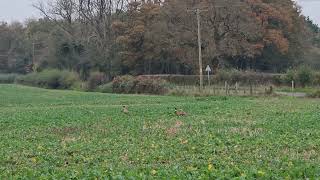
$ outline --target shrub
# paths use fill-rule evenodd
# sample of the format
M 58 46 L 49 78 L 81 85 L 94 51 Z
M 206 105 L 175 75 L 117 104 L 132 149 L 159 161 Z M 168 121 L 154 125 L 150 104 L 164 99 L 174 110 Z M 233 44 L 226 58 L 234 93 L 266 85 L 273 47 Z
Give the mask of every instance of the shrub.
M 313 84 L 316 85 L 320 85 L 320 72 L 316 72 L 318 73 L 314 73 L 313 78 Z
M 60 71 L 54 70 L 48 70 L 40 73 L 36 74 L 36 85 L 38 85 L 40 87 L 48 88 L 53 89 L 57 89 L 59 87 Z
M 24 85 L 37 86 L 37 82 L 38 82 L 37 78 L 37 74 L 35 73 L 32 73 L 22 76 L 17 77 L 15 81 L 16 83 Z
M 215 76 L 216 81 L 221 82 L 223 82 L 227 81 L 231 82 L 232 75 L 231 75 L 230 71 L 223 70 L 219 70 L 216 74 L 216 78 Z M 235 73 L 234 71 L 233 73 Z M 234 74 L 233 75 L 234 77 Z
M 304 87 L 307 85 L 310 85 L 314 80 L 313 75 L 313 71 L 309 68 L 305 66 L 302 66 L 296 69 L 292 69 L 288 70 L 284 79 L 284 82 L 288 85 L 290 85 L 293 80 L 296 84 L 302 85 L 300 86 Z
M 215 75 L 210 75 L 210 80 L 212 84 L 224 84 L 225 81 L 229 82 L 227 83 L 235 84 L 236 82 L 247 85 L 250 83 L 267 84 L 273 83 L 274 81 L 274 77 L 277 76 L 282 76 L 278 74 L 276 74 L 260 73 L 248 71 L 228 70 L 218 70 Z M 170 83 L 177 85 L 199 85 L 199 76 L 195 75 L 145 75 L 142 77 L 159 78 L 165 80 Z M 204 75 L 204 83 L 206 86 L 207 82 L 207 77 L 208 76 Z
M 112 81 L 112 86 L 113 92 L 118 93 L 134 93 L 135 79 L 133 76 L 127 75 L 125 76 L 121 76 L 114 78 L 113 83 Z
M 16 79 L 18 75 L 16 74 L 0 74 L 0 84 L 10 84 L 15 82 L 15 78 Z
M 309 97 L 316 98 L 320 98 L 320 91 L 319 90 L 309 95 Z
M 112 82 L 110 83 L 109 83 L 98 86 L 97 91 L 103 93 L 112 93 L 113 91 L 113 86 Z
M 117 77 L 113 80 L 112 84 L 112 88 L 113 92 L 118 93 L 136 93 L 143 94 L 141 93 L 152 94 L 163 94 L 167 92 L 167 85 L 166 81 L 159 78 L 155 78 L 140 76 L 136 77 L 130 76 L 126 75 L 128 76 L 123 76 Z
M 289 83 L 290 85 L 292 81 L 296 81 L 296 71 L 292 69 L 289 69 L 286 74 L 284 78 L 284 82 L 289 85 Z
M 310 85 L 312 82 L 313 77 L 313 73 L 311 69 L 305 66 L 301 66 L 303 67 L 298 68 L 297 73 L 297 80 L 303 88 L 304 87 L 307 85 Z
M 89 79 L 88 77 L 87 85 L 88 83 L 87 88 L 90 90 L 94 90 L 99 86 L 105 84 L 107 81 L 107 79 L 104 73 L 98 72 L 93 72 L 92 74 L 91 72 Z
M 75 82 L 74 82 L 70 88 L 69 89 L 77 91 L 88 91 L 87 84 L 87 83 L 80 80 Z
M 72 72 L 66 71 L 62 71 L 54 69 L 52 70 L 46 70 L 39 73 L 33 73 L 18 77 L 15 81 L 19 84 L 34 86 L 43 88 L 56 89 L 70 89 L 75 83 L 79 82 L 79 78 L 77 74 Z
M 272 84 L 277 85 L 275 86 L 279 86 L 283 84 L 284 82 L 284 80 L 285 76 L 281 75 L 277 75 L 273 76 L 272 80 Z
M 141 76 L 140 76 L 136 78 L 136 84 L 134 90 L 135 88 L 136 93 L 140 93 L 155 94 L 163 94 L 167 92 L 167 85 L 166 81 L 159 78 L 149 78 Z
M 59 78 L 58 80 L 59 84 L 58 88 L 61 89 L 72 89 L 78 85 L 80 81 L 79 75 L 77 73 L 68 71 L 62 71 L 59 73 L 61 73 Z

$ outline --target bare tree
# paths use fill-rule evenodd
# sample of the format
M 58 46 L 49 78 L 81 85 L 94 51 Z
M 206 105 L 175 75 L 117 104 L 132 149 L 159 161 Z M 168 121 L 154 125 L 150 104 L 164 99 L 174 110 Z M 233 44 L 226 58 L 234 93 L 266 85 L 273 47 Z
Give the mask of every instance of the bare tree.
M 56 0 L 46 3 L 44 3 L 41 1 L 34 5 L 45 17 L 51 20 L 57 24 L 64 32 L 76 41 L 80 41 L 85 44 L 95 46 L 100 55 L 107 65 L 106 70 L 110 73 L 112 66 L 112 60 L 108 57 L 110 53 L 111 45 L 113 44 L 114 38 L 111 26 L 114 21 L 118 16 L 127 6 L 130 0 Z

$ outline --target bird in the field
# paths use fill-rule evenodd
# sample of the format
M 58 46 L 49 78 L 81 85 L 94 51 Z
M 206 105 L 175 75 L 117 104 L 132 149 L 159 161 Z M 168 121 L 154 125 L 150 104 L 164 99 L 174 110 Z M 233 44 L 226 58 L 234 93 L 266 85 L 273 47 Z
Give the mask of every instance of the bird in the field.
M 128 106 L 123 105 L 125 106 L 122 107 L 122 112 L 125 114 L 129 114 Z
M 187 114 L 187 113 L 180 109 L 178 110 L 176 107 L 175 110 L 175 114 L 178 116 L 186 116 Z

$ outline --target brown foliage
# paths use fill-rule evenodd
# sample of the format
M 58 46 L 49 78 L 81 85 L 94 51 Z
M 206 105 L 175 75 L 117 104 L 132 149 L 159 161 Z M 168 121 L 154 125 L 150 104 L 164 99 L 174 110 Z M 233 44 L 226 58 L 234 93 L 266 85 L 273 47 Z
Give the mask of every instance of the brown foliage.
M 130 69 L 140 69 L 137 74 L 168 73 L 174 69 L 179 72 L 179 66 L 183 65 L 185 70 L 188 67 L 193 70 L 197 69 L 197 64 L 195 60 L 197 56 L 197 35 L 196 30 L 197 26 L 195 16 L 192 12 L 186 12 L 187 9 L 191 9 L 198 6 L 205 7 L 208 11 L 202 13 L 201 18 L 203 41 L 203 47 L 204 63 L 214 65 L 214 59 L 228 58 L 235 59 L 240 58 L 249 62 L 253 59 L 260 57 L 266 49 L 272 47 L 281 54 L 288 54 L 290 49 L 290 37 L 294 30 L 295 23 L 299 16 L 299 12 L 293 2 L 286 0 L 281 2 L 275 1 L 249 0 L 242 2 L 239 0 L 232 1 L 232 4 L 240 5 L 241 7 L 226 6 L 229 1 L 224 2 L 225 8 L 219 8 L 220 2 L 215 3 L 211 1 L 172 0 L 161 3 L 148 1 L 149 2 L 137 1 L 129 5 L 129 18 L 121 23 L 117 22 L 114 26 L 121 29 L 116 32 L 122 32 L 117 41 L 122 47 L 121 49 L 122 59 L 125 65 Z

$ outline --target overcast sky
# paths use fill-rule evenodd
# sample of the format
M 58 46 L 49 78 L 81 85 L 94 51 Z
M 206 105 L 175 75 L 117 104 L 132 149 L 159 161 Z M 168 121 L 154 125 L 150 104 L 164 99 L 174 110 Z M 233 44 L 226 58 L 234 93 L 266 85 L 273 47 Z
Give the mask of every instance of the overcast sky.
M 33 17 L 35 18 L 40 16 L 40 13 L 32 7 L 33 3 L 39 1 L 37 0 L 0 0 L 0 21 L 23 21 L 27 19 L 27 18 L 31 18 Z M 302 8 L 303 12 L 306 16 L 310 16 L 316 23 L 320 25 L 320 0 L 297 0 L 299 4 Z

